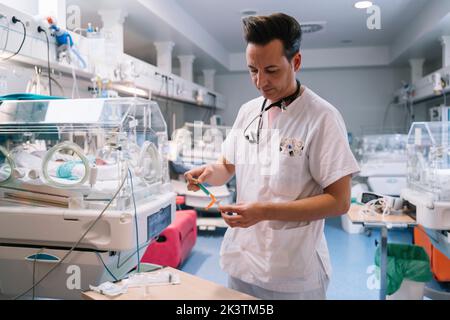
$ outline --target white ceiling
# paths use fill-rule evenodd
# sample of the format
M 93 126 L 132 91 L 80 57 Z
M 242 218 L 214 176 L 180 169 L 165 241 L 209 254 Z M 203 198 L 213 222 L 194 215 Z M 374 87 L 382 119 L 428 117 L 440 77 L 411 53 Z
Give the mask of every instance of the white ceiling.
M 370 30 L 365 26 L 368 15 L 365 10 L 358 10 L 353 7 L 355 0 L 199 0 L 173 0 L 223 47 L 229 53 L 238 53 L 246 51 L 242 35 L 241 11 L 247 9 L 256 10 L 258 14 L 269 14 L 275 12 L 283 12 L 294 16 L 302 23 L 317 21 L 322 21 L 326 22 L 325 30 L 315 34 L 304 34 L 302 49 L 318 49 L 342 47 L 389 46 L 404 28 L 408 28 L 408 24 L 419 16 L 428 0 L 372 0 L 381 10 L 381 30 Z M 195 44 L 190 42 L 182 33 L 175 30 L 170 26 L 135 0 L 67 0 L 67 5 L 76 4 L 80 6 L 82 11 L 82 22 L 85 27 L 89 21 L 101 27 L 101 20 L 96 11 L 102 8 L 121 8 L 129 13 L 125 23 L 125 52 L 152 64 L 156 64 L 156 53 L 152 42 L 159 41 L 172 41 L 176 43 L 174 50 L 174 57 L 181 54 L 193 54 L 197 57 L 195 61 L 195 69 L 214 68 L 220 73 L 227 71 L 223 64 L 219 63 Z M 177 68 L 178 60 L 174 59 L 173 66 Z M 343 40 L 351 40 L 351 43 L 343 43 Z M 435 49 L 439 50 L 437 45 Z
M 176 0 L 182 8 L 207 30 L 230 52 L 244 52 L 244 41 L 242 40 L 241 11 L 245 9 L 255 10 L 259 14 L 268 14 L 276 12 L 283 12 L 296 18 L 302 23 L 314 21 L 323 21 L 327 23 L 325 31 L 309 35 L 305 35 L 302 47 L 306 49 L 351 46 L 374 46 L 390 44 L 396 34 L 420 13 L 427 0 L 373 0 L 373 3 L 379 6 L 381 10 L 381 30 L 370 30 L 365 26 L 368 15 L 365 10 L 359 10 L 352 7 L 356 0 L 226 0 Z M 352 40 L 352 44 L 342 44 L 341 40 Z
M 156 66 L 156 49 L 152 43 L 162 41 L 172 41 L 176 44 L 173 50 L 173 56 L 192 54 L 196 56 L 195 65 L 198 70 L 210 68 L 214 68 L 220 72 L 226 71 L 224 67 L 195 45 L 186 39 L 186 37 L 175 30 L 162 21 L 159 17 L 146 9 L 135 0 L 96 0 L 95 2 L 88 0 L 66 0 L 68 6 L 73 4 L 79 6 L 81 10 L 81 19 L 82 27 L 86 27 L 89 22 L 95 26 L 102 27 L 102 21 L 100 15 L 96 12 L 101 9 L 107 9 L 120 8 L 128 13 L 124 23 L 124 47 L 125 53 L 152 64 Z M 179 65 L 178 59 L 174 58 L 173 67 L 178 69 Z

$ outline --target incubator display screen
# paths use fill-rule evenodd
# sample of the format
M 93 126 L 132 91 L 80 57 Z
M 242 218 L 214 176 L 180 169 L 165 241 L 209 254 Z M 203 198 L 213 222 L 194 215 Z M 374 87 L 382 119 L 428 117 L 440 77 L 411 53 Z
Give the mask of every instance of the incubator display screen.
M 166 227 L 166 226 L 170 224 L 171 220 L 171 214 L 172 210 L 171 206 L 169 206 L 152 215 L 147 218 L 147 230 L 148 232 L 147 237 L 147 241 L 150 241 L 160 234 Z

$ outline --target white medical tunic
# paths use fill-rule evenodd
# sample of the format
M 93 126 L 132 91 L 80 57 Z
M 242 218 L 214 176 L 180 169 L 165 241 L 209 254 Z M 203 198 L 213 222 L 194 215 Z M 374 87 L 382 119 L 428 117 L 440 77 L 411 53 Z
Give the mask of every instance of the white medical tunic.
M 249 143 L 244 136 L 244 130 L 260 112 L 264 98 L 260 97 L 242 106 L 234 125 L 223 145 L 223 156 L 236 167 L 237 203 L 262 202 L 287 202 L 311 197 L 323 194 L 323 190 L 343 177 L 359 172 L 359 167 L 350 149 L 345 124 L 338 110 L 311 90 L 305 87 L 303 94 L 288 106 L 286 111 L 280 113 L 274 121 L 271 130 L 266 130 L 268 121 L 267 112 L 263 117 L 261 139 L 258 145 Z M 319 289 L 322 283 L 317 275 L 317 270 L 324 270 L 327 276 L 332 275 L 329 254 L 324 233 L 324 220 L 309 222 L 263 221 L 249 228 L 229 228 L 226 233 L 220 250 L 220 264 L 223 270 L 233 277 L 268 290 L 283 292 L 301 292 Z M 245 133 L 255 133 L 259 123 L 257 119 Z

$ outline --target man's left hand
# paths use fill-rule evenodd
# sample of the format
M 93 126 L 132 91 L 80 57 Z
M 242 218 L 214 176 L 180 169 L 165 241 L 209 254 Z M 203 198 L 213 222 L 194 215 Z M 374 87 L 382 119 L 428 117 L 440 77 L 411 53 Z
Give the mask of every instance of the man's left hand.
M 264 220 L 265 212 L 263 203 L 254 202 L 256 203 L 249 203 L 233 205 L 229 205 L 219 206 L 219 209 L 223 218 L 228 225 L 232 228 L 248 228 Z

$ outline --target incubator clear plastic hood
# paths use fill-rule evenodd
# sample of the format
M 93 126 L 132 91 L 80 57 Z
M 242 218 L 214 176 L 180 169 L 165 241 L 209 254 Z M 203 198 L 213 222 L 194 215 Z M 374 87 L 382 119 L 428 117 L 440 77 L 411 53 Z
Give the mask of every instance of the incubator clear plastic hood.
M 419 122 L 413 124 L 409 133 L 407 149 L 408 159 L 408 186 L 415 190 L 429 194 L 434 201 L 450 201 L 450 127 L 450 123 L 446 122 Z
M 101 207 L 105 201 L 110 199 L 123 180 L 129 178 L 134 180 L 136 201 L 140 201 L 147 197 L 165 192 L 169 181 L 167 158 L 168 139 L 165 121 L 157 104 L 148 100 L 129 98 L 121 99 L 95 99 L 28 101 L 5 101 L 0 104 L 0 188 L 3 192 L 1 201 L 10 205 L 17 203 L 21 205 L 32 204 L 52 205 L 85 209 Z M 129 207 L 131 203 L 131 187 L 128 180 L 114 204 L 117 208 Z
M 407 182 L 408 186 L 402 192 L 402 198 L 416 206 L 416 218 L 417 222 L 426 228 L 440 230 L 450 230 L 450 186 L 449 182 L 450 176 L 450 123 L 446 122 L 419 122 L 413 123 L 408 136 L 407 153 L 408 157 L 407 172 Z

